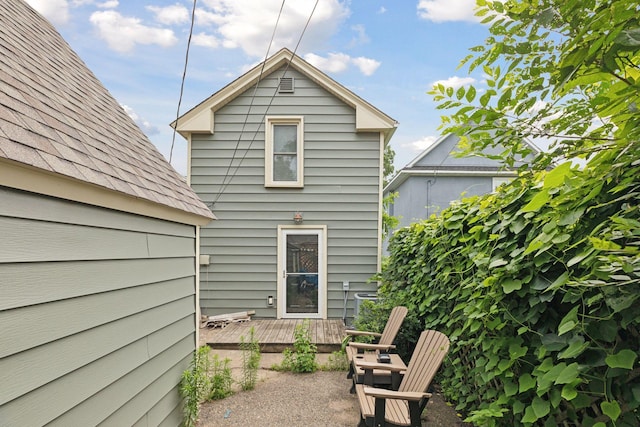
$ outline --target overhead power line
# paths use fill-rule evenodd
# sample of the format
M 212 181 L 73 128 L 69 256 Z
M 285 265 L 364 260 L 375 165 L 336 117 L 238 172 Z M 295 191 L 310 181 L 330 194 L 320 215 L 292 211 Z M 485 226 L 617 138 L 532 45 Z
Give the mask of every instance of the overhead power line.
M 175 125 L 172 136 L 172 141 L 170 150 L 169 163 L 171 163 L 172 159 L 173 152 L 180 113 L 180 109 L 183 95 L 189 56 L 190 47 L 193 31 L 195 19 L 195 15 L 197 0 L 194 0 L 192 9 L 191 18 L 190 29 L 188 37 L 185 57 L 184 66 L 181 82 L 179 97 L 177 107 Z
M 256 84 L 250 103 L 249 110 L 245 118 L 242 130 L 238 138 L 237 144 L 224 177 L 222 186 L 212 204 L 212 208 L 222 195 L 239 169 L 255 140 L 259 132 L 260 125 L 256 130 L 243 155 L 240 159 L 233 172 L 230 176 L 228 174 L 230 170 L 241 139 L 247 122 L 251 107 L 253 104 L 263 71 L 268 57 L 268 53 L 275 34 L 277 26 L 277 21 L 274 30 L 273 35 L 263 62 L 259 78 Z M 318 4 L 319 0 L 316 0 L 313 8 L 298 39 L 298 41 L 287 64 L 283 73 L 284 78 L 290 66 L 291 62 L 295 56 L 305 33 L 314 14 Z M 279 88 L 276 87 L 273 93 L 262 117 L 261 123 L 263 124 Z M 283 0 L 280 11 L 281 14 L 285 1 Z M 281 18 L 279 13 L 278 20 Z

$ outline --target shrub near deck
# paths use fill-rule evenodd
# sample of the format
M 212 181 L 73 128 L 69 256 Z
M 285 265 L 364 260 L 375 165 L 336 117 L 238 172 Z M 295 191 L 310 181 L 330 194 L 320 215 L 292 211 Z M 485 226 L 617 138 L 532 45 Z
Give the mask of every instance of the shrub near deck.
M 451 358 L 445 363 L 440 382 L 446 396 L 479 425 L 557 425 L 565 421 L 571 424 L 604 426 L 607 421 L 627 426 L 639 425 L 640 381 L 634 370 L 640 342 L 638 338 L 640 313 L 639 208 L 622 195 L 639 192 L 636 177 L 640 175 L 640 165 L 628 149 L 615 152 L 601 153 L 581 171 L 564 164 L 541 176 L 522 178 L 494 195 L 466 200 L 442 212 L 441 217 L 414 224 L 396 233 L 391 243 L 389 264 L 382 276 L 381 298 L 392 295 L 395 303 L 404 303 L 419 315 L 426 327 L 446 333 L 452 340 Z

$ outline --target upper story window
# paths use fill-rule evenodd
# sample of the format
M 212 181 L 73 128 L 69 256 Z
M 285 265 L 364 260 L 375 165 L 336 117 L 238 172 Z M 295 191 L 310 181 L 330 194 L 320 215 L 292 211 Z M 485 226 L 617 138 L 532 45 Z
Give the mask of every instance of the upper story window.
M 298 116 L 288 117 L 266 117 L 265 155 L 265 187 L 303 187 L 303 118 Z

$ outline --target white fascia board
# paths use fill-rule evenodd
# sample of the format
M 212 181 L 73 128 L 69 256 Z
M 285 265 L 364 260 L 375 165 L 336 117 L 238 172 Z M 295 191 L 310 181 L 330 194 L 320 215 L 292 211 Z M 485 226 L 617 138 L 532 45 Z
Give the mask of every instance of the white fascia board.
M 191 133 L 213 134 L 214 126 L 214 112 L 210 109 L 204 111 L 189 118 L 177 121 L 178 125 L 177 130 L 184 138 L 188 139 Z
M 453 177 L 458 176 L 462 177 L 475 176 L 508 177 L 517 177 L 518 175 L 517 171 L 496 171 L 474 170 L 443 170 L 425 169 L 423 170 L 401 170 L 382 191 L 386 194 L 393 191 L 394 191 L 409 178 L 413 176 L 427 176 L 440 177 L 444 176 Z
M 261 76 L 265 76 L 291 60 L 291 66 L 304 74 L 328 91 L 356 110 L 356 130 L 363 132 L 383 132 L 387 143 L 395 131 L 398 123 L 393 119 L 382 112 L 298 56 L 293 54 L 290 50 L 284 48 L 267 60 L 263 68 L 261 63 L 193 108 L 171 124 L 172 128 L 178 124 L 177 131 L 185 138 L 191 133 L 213 133 L 215 112 L 241 93 L 255 84 Z

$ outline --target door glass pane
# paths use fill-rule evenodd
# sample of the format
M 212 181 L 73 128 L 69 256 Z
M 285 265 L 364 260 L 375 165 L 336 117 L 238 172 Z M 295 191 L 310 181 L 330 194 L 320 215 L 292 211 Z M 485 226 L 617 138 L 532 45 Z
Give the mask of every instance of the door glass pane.
M 318 313 L 318 235 L 313 234 L 311 235 L 287 235 L 286 268 L 286 309 L 287 313 Z

